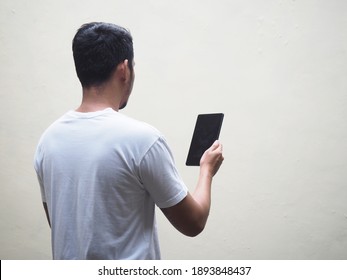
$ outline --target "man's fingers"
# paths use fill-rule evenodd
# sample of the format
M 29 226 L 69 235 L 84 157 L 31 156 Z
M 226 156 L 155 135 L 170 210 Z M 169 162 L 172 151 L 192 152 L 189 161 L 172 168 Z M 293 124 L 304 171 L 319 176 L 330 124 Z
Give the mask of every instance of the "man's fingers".
M 212 151 L 216 150 L 220 145 L 221 147 L 220 141 L 219 140 L 215 140 L 215 141 L 212 145 L 210 149 L 212 150 L 210 151 Z

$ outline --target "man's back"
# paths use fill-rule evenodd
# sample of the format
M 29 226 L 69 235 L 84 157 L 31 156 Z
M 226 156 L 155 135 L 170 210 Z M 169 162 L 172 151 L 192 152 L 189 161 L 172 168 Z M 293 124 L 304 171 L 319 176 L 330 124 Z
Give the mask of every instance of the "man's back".
M 43 201 L 47 203 L 52 229 L 53 259 L 160 259 L 160 254 L 154 214 L 155 203 L 160 207 L 169 207 L 176 204 L 186 196 L 187 190 L 176 171 L 170 151 L 160 133 L 150 126 L 127 117 L 109 108 L 102 111 L 87 113 L 69 112 L 47 129 L 40 141 L 35 157 L 35 165 L 41 185 Z M 158 177 L 156 173 L 163 175 Z

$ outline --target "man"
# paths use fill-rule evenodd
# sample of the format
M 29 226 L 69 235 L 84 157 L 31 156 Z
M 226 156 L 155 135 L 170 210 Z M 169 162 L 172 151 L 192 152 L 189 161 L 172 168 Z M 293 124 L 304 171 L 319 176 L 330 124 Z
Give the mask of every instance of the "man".
M 91 23 L 81 26 L 73 40 L 73 54 L 77 74 L 83 89 L 83 97 L 80 107 L 73 111 L 68 112 L 50 126 L 41 137 L 35 156 L 35 167 L 41 188 L 43 202 L 52 234 L 53 259 L 161 259 L 155 219 L 155 204 L 159 207 L 171 223 L 182 233 L 189 236 L 195 236 L 203 230 L 208 217 L 210 206 L 212 177 L 216 174 L 223 160 L 222 145 L 217 141 L 204 154 L 201 160 L 199 179 L 194 193 L 190 194 L 178 173 L 170 150 L 165 140 L 158 130 L 146 124 L 120 114 L 119 110 L 126 106 L 133 86 L 134 78 L 134 60 L 132 38 L 128 31 L 114 24 L 98 23 Z

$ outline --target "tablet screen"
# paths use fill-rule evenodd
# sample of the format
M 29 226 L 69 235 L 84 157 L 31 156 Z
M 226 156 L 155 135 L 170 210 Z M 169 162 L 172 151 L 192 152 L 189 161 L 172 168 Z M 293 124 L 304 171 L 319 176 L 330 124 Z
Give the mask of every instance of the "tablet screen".
M 203 154 L 219 137 L 220 132 L 224 116 L 224 114 L 220 113 L 214 114 L 202 114 L 198 115 L 190 146 L 186 163 L 187 166 L 200 166 L 200 160 Z

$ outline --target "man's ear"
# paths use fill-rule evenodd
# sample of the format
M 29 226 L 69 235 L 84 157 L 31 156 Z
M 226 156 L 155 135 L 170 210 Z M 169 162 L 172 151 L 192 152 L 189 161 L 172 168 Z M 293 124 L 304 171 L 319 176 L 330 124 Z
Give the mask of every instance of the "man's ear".
M 127 59 L 126 59 L 118 65 L 117 69 L 119 73 L 120 77 L 120 78 L 123 82 L 129 80 L 130 78 L 130 71 L 128 63 L 129 63 Z

